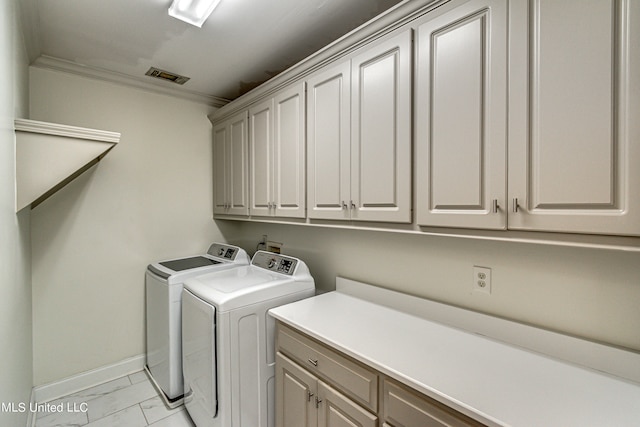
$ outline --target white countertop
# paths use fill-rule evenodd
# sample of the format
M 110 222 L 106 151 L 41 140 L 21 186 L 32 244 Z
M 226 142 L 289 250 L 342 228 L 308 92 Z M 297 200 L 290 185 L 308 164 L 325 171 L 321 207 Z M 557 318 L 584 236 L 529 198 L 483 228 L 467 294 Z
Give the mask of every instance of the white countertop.
M 551 427 L 588 426 L 640 426 L 640 384 L 578 366 L 482 336 L 451 327 L 339 292 L 331 292 L 273 309 L 269 313 L 277 319 L 333 347 L 387 375 L 487 425 Z

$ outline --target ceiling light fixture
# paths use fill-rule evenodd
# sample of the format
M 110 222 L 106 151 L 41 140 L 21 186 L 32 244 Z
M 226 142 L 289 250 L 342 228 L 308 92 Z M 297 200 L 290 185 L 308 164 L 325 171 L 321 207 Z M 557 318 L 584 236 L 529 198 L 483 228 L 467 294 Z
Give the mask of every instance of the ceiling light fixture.
M 174 0 L 169 9 L 168 10 L 168 14 L 173 17 L 181 20 L 197 27 L 201 27 L 202 25 L 217 6 L 221 0 Z

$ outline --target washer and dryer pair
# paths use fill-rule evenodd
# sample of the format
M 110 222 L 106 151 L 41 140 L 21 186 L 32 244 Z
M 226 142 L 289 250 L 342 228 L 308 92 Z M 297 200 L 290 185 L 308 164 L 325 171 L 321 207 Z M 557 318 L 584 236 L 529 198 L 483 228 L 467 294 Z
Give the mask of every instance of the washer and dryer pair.
M 146 370 L 167 406 L 172 408 L 180 405 L 184 394 L 182 364 L 182 350 L 181 300 L 184 281 L 207 272 L 225 270 L 250 263 L 250 258 L 244 250 L 238 247 L 214 242 L 205 254 L 157 262 L 148 265 L 145 276 L 146 308 Z
M 172 292 L 171 304 L 181 304 L 181 331 L 172 335 L 179 335 L 182 343 L 177 352 L 182 354 L 181 372 L 183 376 L 184 403 L 189 414 L 198 427 L 271 427 L 275 425 L 275 321 L 267 313 L 269 309 L 315 295 L 315 283 L 305 263 L 292 257 L 258 250 L 248 264 L 242 262 L 244 252 L 239 248 L 226 245 L 214 244 L 209 252 L 219 253 L 222 248 L 235 250 L 232 265 L 223 268 L 211 266 L 197 272 L 188 273 L 175 281 L 180 283 L 180 298 Z M 153 350 L 158 346 L 149 346 L 149 317 L 149 307 L 147 307 L 147 361 L 151 375 L 169 400 L 169 396 L 156 377 L 159 369 L 153 369 L 154 354 L 167 353 Z M 149 285 L 149 271 L 147 277 L 147 304 L 149 305 L 149 289 L 157 286 Z M 175 340 L 170 343 L 165 334 L 166 347 L 175 346 Z M 180 400 L 172 399 L 174 405 Z

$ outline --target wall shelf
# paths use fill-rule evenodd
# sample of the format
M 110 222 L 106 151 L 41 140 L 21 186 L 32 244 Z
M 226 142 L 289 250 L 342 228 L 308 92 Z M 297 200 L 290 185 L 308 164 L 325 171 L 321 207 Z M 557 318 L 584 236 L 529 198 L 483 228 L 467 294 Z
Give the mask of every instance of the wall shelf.
M 34 208 L 99 161 L 119 142 L 121 134 L 116 132 L 104 131 L 17 118 L 14 122 L 16 138 L 16 212 L 28 206 Z

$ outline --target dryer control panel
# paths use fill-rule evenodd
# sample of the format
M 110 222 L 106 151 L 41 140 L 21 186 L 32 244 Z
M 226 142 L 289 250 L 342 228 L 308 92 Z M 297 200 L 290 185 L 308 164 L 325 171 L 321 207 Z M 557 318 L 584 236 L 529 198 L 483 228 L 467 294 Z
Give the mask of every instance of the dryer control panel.
M 237 247 L 222 244 L 218 243 L 213 243 L 209 248 L 207 252 L 210 255 L 220 258 L 230 260 L 234 260 L 238 252 L 239 252 Z
M 299 260 L 295 258 L 263 251 L 257 251 L 252 260 L 252 265 L 263 268 L 267 270 L 291 276 L 294 274 Z

